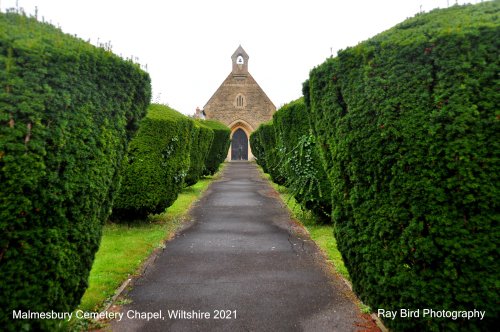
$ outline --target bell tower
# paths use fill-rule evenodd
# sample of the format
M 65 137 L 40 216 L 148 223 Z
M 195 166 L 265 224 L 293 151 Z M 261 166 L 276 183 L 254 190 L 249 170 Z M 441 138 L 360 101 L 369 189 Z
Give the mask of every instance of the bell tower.
M 206 119 L 210 119 L 217 120 L 228 126 L 231 130 L 231 146 L 228 152 L 228 156 L 227 160 L 252 160 L 253 156 L 249 142 L 249 138 L 252 132 L 262 123 L 271 120 L 276 108 L 272 102 L 248 71 L 248 62 L 249 56 L 240 45 L 236 50 L 231 57 L 232 61 L 232 70 L 227 77 L 205 105 L 203 111 Z
M 248 61 L 249 57 L 247 53 L 245 51 L 240 45 L 231 57 L 232 61 L 232 72 L 233 76 L 238 77 L 246 77 L 248 74 Z

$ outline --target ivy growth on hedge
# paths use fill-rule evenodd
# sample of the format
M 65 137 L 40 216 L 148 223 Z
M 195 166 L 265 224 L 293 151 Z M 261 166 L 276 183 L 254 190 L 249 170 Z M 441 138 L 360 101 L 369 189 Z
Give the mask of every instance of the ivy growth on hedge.
M 257 161 L 263 168 L 265 172 L 269 172 L 274 182 L 278 181 L 287 186 L 290 192 L 303 207 L 313 212 L 316 216 L 318 221 L 330 222 L 331 203 L 329 182 L 320 161 L 315 139 L 310 130 L 308 115 L 303 98 L 282 106 L 274 115 L 272 122 L 262 125 L 252 134 L 250 139 L 252 150 Z
M 0 282 L 0 326 L 6 330 L 35 329 L 50 329 L 53 322 L 32 320 L 11 320 L 12 310 L 71 312 L 78 304 L 87 286 L 87 278 L 100 240 L 102 225 L 109 215 L 119 182 L 119 171 L 126 150 L 128 138 L 135 132 L 138 120 L 143 117 L 150 98 L 150 78 L 138 66 L 62 32 L 54 27 L 15 13 L 0 13 Z
M 276 140 L 278 153 L 280 161 L 278 165 L 285 180 L 285 184 L 299 203 L 307 209 L 312 211 L 316 216 L 318 221 L 329 222 L 331 211 L 331 190 L 328 179 L 320 161 L 315 138 L 310 129 L 309 118 L 303 98 L 282 106 L 273 116 L 273 124 L 277 138 Z
M 348 48 L 312 71 L 304 87 L 304 93 L 310 109 L 312 122 L 332 187 L 333 219 L 339 248 L 352 278 L 354 289 L 364 302 L 375 308 L 394 310 L 401 308 L 432 308 L 438 310 L 486 310 L 484 321 L 460 319 L 456 320 L 430 318 L 384 320 L 388 327 L 395 330 L 460 330 L 468 331 L 494 330 L 499 311 L 498 302 L 499 258 L 498 198 L 500 137 L 498 102 L 499 45 L 500 23 L 498 19 L 500 3 L 495 1 L 471 6 L 457 6 L 416 16 L 375 37 L 352 48 Z

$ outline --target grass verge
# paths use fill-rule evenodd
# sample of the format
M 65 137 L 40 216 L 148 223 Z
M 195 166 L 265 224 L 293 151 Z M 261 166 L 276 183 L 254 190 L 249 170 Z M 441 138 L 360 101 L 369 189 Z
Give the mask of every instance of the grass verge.
M 174 204 L 161 214 L 149 216 L 147 221 L 137 224 L 130 225 L 118 224 L 105 224 L 100 247 L 96 254 L 89 278 L 89 286 L 82 299 L 79 308 L 84 311 L 97 311 L 102 310 L 105 304 L 114 294 L 116 289 L 128 278 L 136 273 L 142 264 L 156 248 L 162 247 L 165 241 L 175 232 L 185 219 L 191 206 L 207 188 L 210 183 L 220 175 L 220 171 L 216 175 L 207 177 L 184 189 L 179 195 Z
M 265 173 L 259 165 L 258 167 L 263 177 L 267 179 L 273 188 L 279 193 L 282 200 L 287 206 L 291 213 L 292 218 L 297 220 L 306 228 L 309 233 L 311 238 L 326 255 L 328 259 L 333 265 L 335 269 L 342 277 L 351 282 L 350 277 L 341 255 L 337 247 L 337 243 L 333 233 L 333 225 L 318 224 L 313 214 L 309 211 L 304 209 L 289 192 L 287 188 L 273 182 L 269 174 Z M 374 311 L 370 307 L 359 300 L 357 304 L 361 312 L 368 315 Z M 377 318 L 377 326 L 383 330 L 381 331 L 387 331 L 382 322 Z
M 325 225 L 317 223 L 313 214 L 309 211 L 304 209 L 288 191 L 287 187 L 276 184 L 272 181 L 269 174 L 263 172 L 262 168 L 259 166 L 260 171 L 266 179 L 268 179 L 271 185 L 280 195 L 283 201 L 289 209 L 293 218 L 297 220 L 306 228 L 309 233 L 311 238 L 320 248 L 326 255 L 331 263 L 334 265 L 336 271 L 347 280 L 351 281 L 349 274 L 344 264 L 341 254 L 337 248 L 337 244 L 333 232 L 333 225 Z

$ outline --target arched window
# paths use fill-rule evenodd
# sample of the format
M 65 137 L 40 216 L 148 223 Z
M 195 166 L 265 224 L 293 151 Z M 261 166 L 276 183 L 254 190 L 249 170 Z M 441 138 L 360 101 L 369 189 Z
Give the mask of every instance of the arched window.
M 244 98 L 240 93 L 236 98 L 236 106 L 239 107 L 244 107 Z

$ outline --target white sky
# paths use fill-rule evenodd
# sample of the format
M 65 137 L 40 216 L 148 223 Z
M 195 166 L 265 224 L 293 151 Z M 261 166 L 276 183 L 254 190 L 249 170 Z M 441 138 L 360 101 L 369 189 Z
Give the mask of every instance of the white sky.
M 34 14 L 37 5 L 39 20 L 43 17 L 66 32 L 94 43 L 111 41 L 113 52 L 124 57 L 138 58 L 139 63 L 147 67 L 152 79 L 153 101 L 164 103 L 185 114 L 192 114 L 198 105 L 201 109 L 231 71 L 231 56 L 240 43 L 249 55 L 249 71 L 277 107 L 300 97 L 302 86 L 312 68 L 320 64 L 333 53 L 367 39 L 422 11 L 428 11 L 436 7 L 444 8 L 455 3 L 480 2 L 480 0 L 342 0 L 127 0 L 0 0 L 0 10 L 5 12 L 6 8 L 16 7 L 16 2 L 29 14 Z

